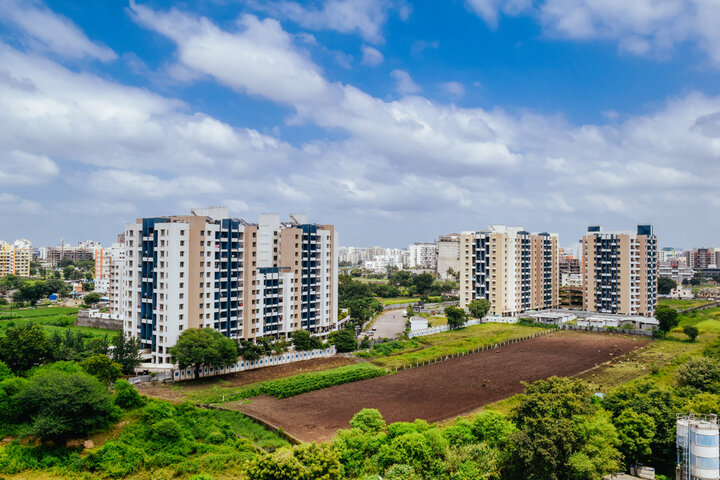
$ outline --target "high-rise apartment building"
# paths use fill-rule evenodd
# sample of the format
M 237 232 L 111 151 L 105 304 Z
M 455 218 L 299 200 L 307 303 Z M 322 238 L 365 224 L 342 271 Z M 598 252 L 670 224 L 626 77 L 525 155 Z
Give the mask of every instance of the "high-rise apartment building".
M 336 238 L 333 226 L 308 223 L 305 215 L 291 215 L 289 221 L 281 222 L 278 214 L 264 214 L 256 224 L 229 217 L 225 207 L 191 210 L 191 215 L 137 219 L 137 223 L 127 224 L 124 235 L 124 263 L 120 303 L 125 333 L 139 338 L 150 362 L 159 366 L 169 366 L 171 362 L 169 351 L 183 330 L 190 328 L 213 328 L 232 338 L 252 339 L 267 335 L 285 338 L 294 330 L 305 329 L 318 336 L 326 336 L 337 325 L 337 275 Z
M 30 275 L 30 263 L 33 252 L 31 248 L 26 248 L 24 244 L 17 242 L 14 244 L 10 244 L 0 241 L 0 276 L 9 275 L 14 275 L 26 277 Z
M 715 265 L 715 248 L 694 248 L 685 252 L 685 257 L 687 261 L 687 266 L 694 269 L 700 269 L 707 268 L 711 265 Z
M 465 308 L 472 300 L 485 298 L 491 303 L 491 313 L 506 316 L 515 315 L 527 310 L 554 308 L 559 305 L 558 244 L 558 235 L 549 233 L 529 233 L 521 227 L 507 227 L 503 225 L 491 225 L 488 231 L 473 231 L 463 232 L 460 236 L 460 305 Z
M 653 316 L 657 303 L 657 286 L 658 266 L 657 239 L 653 232 L 653 225 L 638 225 L 636 233 L 626 232 L 603 232 L 601 226 L 590 226 L 582 240 L 583 248 L 583 309 L 591 311 L 616 314 Z

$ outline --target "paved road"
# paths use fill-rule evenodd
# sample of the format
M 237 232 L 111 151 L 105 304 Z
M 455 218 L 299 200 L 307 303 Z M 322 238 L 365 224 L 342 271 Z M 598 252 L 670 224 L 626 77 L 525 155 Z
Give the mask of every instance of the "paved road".
M 390 310 L 380 315 L 373 324 L 373 326 L 376 330 L 374 335 L 370 338 L 378 339 L 379 338 L 393 338 L 398 334 L 405 330 L 406 318 L 401 315 L 405 310 L 400 309 L 396 310 Z

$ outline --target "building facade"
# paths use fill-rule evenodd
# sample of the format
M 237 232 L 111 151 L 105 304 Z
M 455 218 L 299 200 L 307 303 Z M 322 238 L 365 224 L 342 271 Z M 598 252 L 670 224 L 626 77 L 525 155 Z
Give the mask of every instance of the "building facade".
M 691 268 L 686 266 L 686 260 L 683 258 L 676 258 L 658 262 L 658 276 L 667 277 L 672 279 L 678 283 L 681 283 L 685 280 L 690 280 L 694 275 L 695 271 Z
M 437 272 L 441 279 L 446 280 L 451 279 L 451 275 L 447 272 L 451 271 L 458 275 L 460 269 L 460 234 L 452 234 L 440 236 L 438 240 L 437 267 Z
M 333 225 L 310 224 L 304 215 L 291 215 L 290 221 L 281 222 L 278 214 L 261 215 L 258 224 L 229 217 L 225 206 L 203 209 L 192 209 L 191 215 L 137 219 L 137 223 L 127 224 L 124 234 L 124 256 L 119 307 L 124 323 L 124 332 L 140 339 L 148 363 L 168 368 L 172 362 L 169 351 L 183 331 L 189 328 L 214 328 L 230 338 L 251 340 L 268 334 L 283 339 L 295 330 L 304 329 L 317 336 L 326 336 L 337 325 L 337 258 L 335 252 L 336 239 Z
M 474 299 L 487 299 L 491 305 L 491 312 L 498 315 L 511 316 L 529 310 L 556 308 L 559 304 L 558 245 L 558 235 L 549 233 L 529 233 L 521 227 L 507 227 L 503 225 L 491 225 L 488 231 L 475 231 L 463 232 L 460 236 L 460 306 L 465 307 Z
M 685 255 L 687 266 L 693 269 L 705 269 L 710 267 L 716 265 L 716 257 L 714 248 L 695 248 L 684 253 Z
M 409 251 L 410 255 L 409 262 L 409 267 L 435 271 L 437 267 L 438 251 L 438 244 L 434 242 L 430 243 L 417 242 L 409 246 Z
M 626 232 L 603 232 L 601 226 L 591 226 L 583 238 L 583 309 L 602 313 L 653 316 L 657 303 L 657 286 L 658 266 L 657 239 L 653 232 L 653 225 L 638 225 L 636 233 Z
M 17 242 L 14 244 L 9 244 L 4 242 L 0 242 L 0 276 L 10 275 L 14 275 L 26 277 L 30 275 L 30 262 L 34 251 L 30 248 L 25 248 L 25 245 Z
M 74 262 L 79 261 L 94 260 L 95 256 L 95 250 L 103 247 L 99 243 L 90 241 L 79 242 L 77 246 L 65 245 L 63 241 L 59 246 L 46 248 L 40 257 L 44 257 L 44 264 L 51 267 L 56 267 L 61 260 L 66 259 Z

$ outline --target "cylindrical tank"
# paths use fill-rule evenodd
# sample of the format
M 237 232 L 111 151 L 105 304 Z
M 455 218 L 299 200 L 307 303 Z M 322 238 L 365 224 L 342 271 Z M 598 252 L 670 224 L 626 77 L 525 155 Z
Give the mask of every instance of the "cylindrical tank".
M 690 468 L 692 477 L 701 480 L 720 480 L 720 433 L 717 423 L 706 421 L 694 421 L 689 424 L 689 438 Z
M 687 448 L 688 444 L 688 438 L 689 434 L 688 425 L 688 420 L 684 418 L 679 418 L 677 421 L 677 446 L 680 448 Z

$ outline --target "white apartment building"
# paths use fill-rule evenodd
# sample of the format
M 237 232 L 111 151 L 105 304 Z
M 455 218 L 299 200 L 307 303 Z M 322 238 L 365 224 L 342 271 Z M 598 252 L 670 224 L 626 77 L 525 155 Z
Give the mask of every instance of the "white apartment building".
M 447 271 L 451 270 L 459 275 L 460 269 L 460 234 L 452 234 L 440 236 L 438 240 L 437 259 L 437 272 L 441 279 L 446 280 L 451 278 Z
M 431 270 L 435 271 L 437 267 L 438 251 L 438 244 L 434 242 L 430 243 L 417 242 L 409 246 L 409 264 L 410 268 L 417 268 Z
M 262 214 L 257 225 L 229 217 L 226 207 L 194 208 L 190 215 L 139 219 L 136 223 L 127 224 L 124 234 L 124 258 L 119 306 L 123 319 L 125 333 L 140 339 L 147 361 L 155 367 L 172 367 L 169 350 L 187 328 L 213 328 L 232 338 L 252 339 L 262 336 L 286 337 L 295 330 L 305 329 L 317 336 L 325 336 L 337 326 L 337 263 L 334 228 L 330 225 L 308 224 L 305 215 L 290 215 L 290 221 L 282 222 L 277 214 Z

